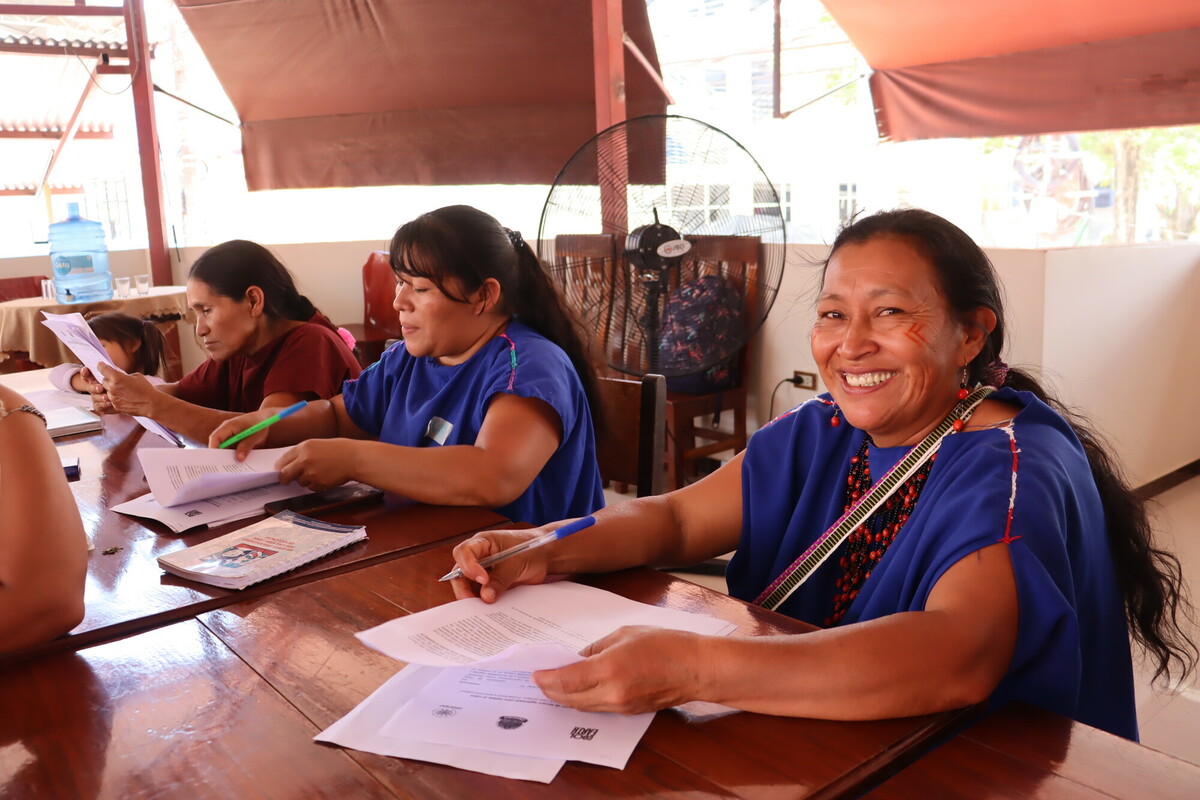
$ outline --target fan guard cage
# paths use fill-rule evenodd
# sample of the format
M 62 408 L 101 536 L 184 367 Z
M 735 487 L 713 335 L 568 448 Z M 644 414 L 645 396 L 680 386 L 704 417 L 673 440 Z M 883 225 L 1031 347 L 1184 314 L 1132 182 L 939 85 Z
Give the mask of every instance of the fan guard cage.
M 548 195 L 539 227 L 539 254 L 569 305 L 576 310 L 611 368 L 634 376 L 654 372 L 672 377 L 700 373 L 737 355 L 765 319 L 776 297 L 785 260 L 786 234 L 778 193 L 753 156 L 727 134 L 699 120 L 675 115 L 651 115 L 627 120 L 602 131 L 582 146 L 561 169 Z M 691 249 L 681 255 L 658 256 L 651 249 L 643 258 L 632 248 L 640 242 L 661 243 L 664 229 L 686 241 Z M 695 298 L 706 291 L 717 300 L 707 306 Z

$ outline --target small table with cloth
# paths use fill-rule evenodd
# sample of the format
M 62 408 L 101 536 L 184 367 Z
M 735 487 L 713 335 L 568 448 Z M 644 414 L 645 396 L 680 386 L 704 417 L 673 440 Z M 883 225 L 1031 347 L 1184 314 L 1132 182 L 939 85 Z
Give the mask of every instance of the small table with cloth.
M 18 299 L 0 303 L 0 372 L 15 355 L 23 354 L 38 366 L 47 367 L 76 361 L 75 357 L 50 329 L 41 324 L 43 311 L 53 314 L 79 313 L 86 318 L 108 312 L 119 312 L 154 322 L 162 331 L 168 342 L 168 380 L 175 380 L 182 374 L 177 323 L 189 315 L 185 286 L 152 286 L 147 294 L 132 294 L 128 297 L 85 303 L 61 304 L 54 300 L 39 297 Z

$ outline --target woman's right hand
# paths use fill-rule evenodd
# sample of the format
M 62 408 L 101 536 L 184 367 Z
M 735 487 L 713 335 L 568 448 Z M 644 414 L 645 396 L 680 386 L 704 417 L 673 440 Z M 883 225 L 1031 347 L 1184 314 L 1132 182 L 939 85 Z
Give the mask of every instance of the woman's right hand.
M 156 414 L 156 402 L 164 396 L 140 373 L 124 373 L 102 362 L 97 365 L 100 373 L 102 391 L 98 392 L 96 387 L 92 387 L 94 408 L 104 413 L 119 413 L 154 418 Z
M 547 576 L 551 545 L 535 548 L 497 563 L 489 570 L 479 565 L 480 560 L 531 539 L 540 537 L 549 531 L 544 528 L 537 529 L 481 532 L 459 544 L 453 550 L 456 565 L 464 576 L 452 580 L 451 584 L 457 600 L 477 596 L 487 603 L 493 603 L 508 589 L 517 585 L 543 583 Z
M 274 415 L 279 409 L 261 409 L 234 417 L 226 420 L 213 430 L 208 439 L 208 447 L 213 448 L 218 448 L 222 442 L 264 420 Z M 236 444 L 235 456 L 237 461 L 243 461 L 254 448 L 265 443 L 269 434 L 269 429 L 263 429 L 243 439 Z

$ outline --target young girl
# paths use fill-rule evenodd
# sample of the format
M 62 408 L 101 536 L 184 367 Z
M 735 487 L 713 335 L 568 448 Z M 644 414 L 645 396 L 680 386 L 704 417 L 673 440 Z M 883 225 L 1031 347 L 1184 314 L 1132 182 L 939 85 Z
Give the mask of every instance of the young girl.
M 320 490 L 353 479 L 429 504 L 490 506 L 511 519 L 533 522 L 586 514 L 603 505 L 592 420 L 597 404 L 596 381 L 577 325 L 529 245 L 490 216 L 468 206 L 452 206 L 432 211 L 400 227 L 390 245 L 390 261 L 398 279 L 394 301 L 404 338 L 331 400 L 316 403 L 238 444 L 239 457 L 268 440 L 273 445 L 301 443 L 280 459 L 281 480 Z M 224 422 L 209 438 L 210 447 L 270 415 L 263 411 Z
M 195 330 L 210 358 L 177 382 L 153 386 L 139 375 L 123 375 L 101 364 L 103 386 L 92 386 L 94 409 L 148 417 L 191 439 L 204 442 L 222 421 L 260 408 L 280 409 L 298 401 L 332 397 L 338 393 L 344 380 L 358 376 L 360 364 L 335 327 L 297 288 L 291 274 L 266 247 L 246 240 L 233 240 L 210 248 L 195 261 L 188 273 L 187 292 L 189 306 L 195 315 Z
M 163 383 L 162 374 L 166 369 L 165 339 L 162 333 L 154 323 L 117 312 L 109 312 L 89 319 L 88 324 L 115 365 L 127 373 L 141 373 L 153 384 Z M 97 383 L 90 371 L 76 364 L 61 364 L 52 369 L 48 379 L 61 391 L 86 393 Z

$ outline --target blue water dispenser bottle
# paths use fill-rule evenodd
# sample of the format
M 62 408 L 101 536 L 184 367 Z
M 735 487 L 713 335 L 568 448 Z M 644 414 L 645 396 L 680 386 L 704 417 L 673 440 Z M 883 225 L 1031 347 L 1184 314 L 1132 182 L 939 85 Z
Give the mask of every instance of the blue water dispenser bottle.
M 49 225 L 50 254 L 53 270 L 56 298 L 59 303 L 78 303 L 108 300 L 114 296 L 103 227 L 101 223 L 80 218 L 77 203 L 68 203 L 68 219 Z

